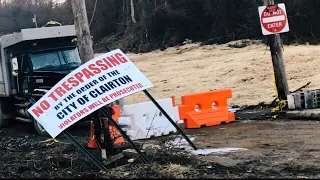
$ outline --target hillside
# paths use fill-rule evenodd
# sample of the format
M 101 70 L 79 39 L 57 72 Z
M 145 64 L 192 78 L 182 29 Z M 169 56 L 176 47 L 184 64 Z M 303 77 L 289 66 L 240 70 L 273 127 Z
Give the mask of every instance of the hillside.
M 218 45 L 210 45 L 200 46 L 198 43 L 188 44 L 178 47 L 172 47 L 162 51 L 159 50 L 147 53 L 138 54 L 128 53 L 127 55 L 154 85 L 149 91 L 156 99 L 169 97 L 172 95 L 176 96 L 178 105 L 180 102 L 180 96 L 184 94 L 192 93 L 214 89 L 231 88 L 234 96 L 229 101 L 230 105 L 254 105 L 261 102 L 270 103 L 274 98 L 274 87 L 272 77 L 273 72 L 270 52 L 266 45 L 256 41 L 251 41 L 248 46 L 241 48 L 233 48 L 228 46 L 232 45 L 241 44 L 241 41 Z M 320 74 L 317 70 L 320 59 L 320 46 L 308 45 L 301 45 L 297 46 L 291 45 L 289 46 L 284 46 L 284 57 L 289 87 L 290 91 L 294 90 L 310 81 L 311 81 L 310 89 L 320 88 Z M 142 92 L 126 98 L 124 103 L 135 103 L 147 100 Z

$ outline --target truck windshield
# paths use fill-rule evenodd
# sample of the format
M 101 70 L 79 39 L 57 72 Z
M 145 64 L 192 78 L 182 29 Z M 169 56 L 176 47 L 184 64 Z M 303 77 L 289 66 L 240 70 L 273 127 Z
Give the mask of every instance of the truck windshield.
M 30 55 L 33 66 L 33 71 L 54 71 L 75 69 L 81 65 L 81 61 L 78 52 L 77 48 L 72 49 L 62 50 L 58 50 L 47 52 L 49 51 L 37 53 L 31 53 Z

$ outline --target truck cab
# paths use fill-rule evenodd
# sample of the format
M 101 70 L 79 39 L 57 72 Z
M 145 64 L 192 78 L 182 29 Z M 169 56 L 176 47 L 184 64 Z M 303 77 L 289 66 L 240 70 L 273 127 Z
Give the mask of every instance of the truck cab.
M 13 119 L 25 122 L 34 123 L 35 130 L 41 135 L 46 135 L 46 131 L 42 127 L 26 110 L 31 106 L 29 98 L 39 99 L 64 77 L 72 71 L 81 65 L 76 39 L 75 25 L 68 25 L 66 26 L 58 26 L 24 29 L 20 32 L 7 35 L 0 37 L 0 52 L 1 56 L 0 71 L 0 127 L 5 126 L 7 122 Z
M 17 80 L 17 94 L 21 96 L 27 96 L 36 93 L 40 91 L 44 91 L 48 90 L 61 80 L 62 78 L 81 65 L 81 61 L 79 56 L 78 49 L 76 45 L 64 44 L 59 44 L 58 46 L 50 47 L 35 43 L 33 43 L 33 47 L 25 51 L 21 51 L 13 55 L 12 66 L 17 65 L 14 69 L 13 74 Z

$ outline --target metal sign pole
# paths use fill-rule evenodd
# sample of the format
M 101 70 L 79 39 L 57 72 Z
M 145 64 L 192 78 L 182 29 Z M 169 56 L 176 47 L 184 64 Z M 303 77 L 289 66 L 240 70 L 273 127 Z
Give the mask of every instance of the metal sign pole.
M 197 150 L 197 148 L 192 142 L 186 135 L 178 126 L 172 119 L 164 110 L 158 103 L 150 94 L 147 90 L 143 90 L 143 91 L 146 95 L 157 107 L 165 116 L 177 130 L 186 140 L 189 144 L 194 150 Z
M 149 163 L 149 160 L 148 159 L 140 150 L 134 143 L 127 135 L 118 124 L 114 121 L 112 117 L 105 109 L 101 108 L 100 110 L 103 115 L 108 118 L 108 120 L 112 125 L 116 127 L 119 132 L 120 132 L 123 137 L 137 152 L 140 156 L 144 163 Z
M 69 139 L 71 143 L 75 145 L 87 158 L 94 164 L 103 171 L 107 171 L 107 168 L 98 160 L 89 152 L 80 144 L 79 144 L 66 130 L 62 132 L 63 134 L 64 135 Z
M 98 160 L 89 152 L 80 144 L 79 144 L 66 130 L 62 132 L 64 136 L 65 135 L 68 139 L 68 140 L 80 150 L 90 161 L 103 171 L 107 171 L 107 168 Z M 34 104 L 37 102 L 31 97 L 29 101 L 30 103 Z

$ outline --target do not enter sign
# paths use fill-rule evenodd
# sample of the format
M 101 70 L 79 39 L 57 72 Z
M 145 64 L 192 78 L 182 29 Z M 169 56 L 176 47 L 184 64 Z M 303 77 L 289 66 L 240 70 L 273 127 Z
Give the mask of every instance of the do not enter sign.
M 267 35 L 280 33 L 287 32 L 289 31 L 289 27 L 287 17 L 285 6 L 283 3 L 281 3 L 277 5 L 267 6 L 260 6 L 259 8 L 259 12 L 260 22 L 262 30 L 263 35 Z

